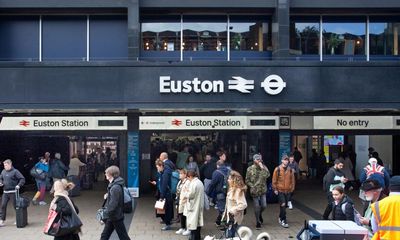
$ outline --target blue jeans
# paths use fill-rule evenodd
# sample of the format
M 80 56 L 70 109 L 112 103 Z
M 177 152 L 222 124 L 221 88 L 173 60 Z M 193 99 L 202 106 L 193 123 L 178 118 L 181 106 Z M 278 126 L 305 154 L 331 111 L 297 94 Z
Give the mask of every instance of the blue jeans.
M 258 197 L 253 197 L 254 209 L 257 223 L 261 223 L 260 218 L 260 217 L 265 209 L 267 205 L 266 199 L 266 195 L 264 194 Z

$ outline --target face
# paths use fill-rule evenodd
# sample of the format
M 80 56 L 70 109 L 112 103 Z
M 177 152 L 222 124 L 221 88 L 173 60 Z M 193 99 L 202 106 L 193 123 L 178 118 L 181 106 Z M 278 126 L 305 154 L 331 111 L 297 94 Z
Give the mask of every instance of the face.
M 180 179 L 182 180 L 186 178 L 186 174 L 182 172 L 180 172 Z
M 158 172 L 162 172 L 164 169 L 165 168 L 161 165 L 156 165 L 157 170 Z
M 193 161 L 193 157 L 191 157 L 193 156 L 189 157 L 189 162 L 192 162 Z
M 206 159 L 205 159 L 207 162 L 211 160 L 211 156 L 210 155 L 206 155 Z
M 291 162 L 295 161 L 294 160 L 294 157 L 290 157 L 289 160 Z
M 343 163 L 339 163 L 338 165 L 337 163 L 337 169 L 343 169 L 344 165 Z
M 226 156 L 227 155 L 223 154 L 220 156 L 220 160 L 226 161 L 224 160 L 226 160 Z
M 111 175 L 106 172 L 105 171 L 105 176 L 108 181 L 111 182 L 112 182 L 113 179 Z
M 289 161 L 287 160 L 289 159 L 284 159 L 283 158 L 282 163 L 285 167 L 288 166 Z
M 338 191 L 337 190 L 333 190 L 332 193 L 332 195 L 336 202 L 337 201 L 341 201 L 343 199 L 343 195 L 345 194 L 342 194 Z
M 3 163 L 5 171 L 6 170 L 7 171 L 11 169 L 12 165 L 13 164 L 7 163 Z
M 371 191 L 366 191 L 365 193 L 365 197 L 367 201 L 371 201 L 380 193 L 376 190 L 369 190 Z

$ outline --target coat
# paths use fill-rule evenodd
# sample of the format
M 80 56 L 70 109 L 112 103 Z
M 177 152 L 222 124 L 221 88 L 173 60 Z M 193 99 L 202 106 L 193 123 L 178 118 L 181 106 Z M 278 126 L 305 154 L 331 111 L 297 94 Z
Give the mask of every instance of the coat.
M 199 227 L 204 226 L 203 214 L 204 208 L 204 185 L 197 177 L 190 181 L 189 187 L 189 191 L 185 195 L 187 200 L 185 206 L 184 212 L 183 213 L 186 218 L 186 224 L 188 230 L 195 230 Z
M 233 219 L 230 219 L 229 214 L 232 214 L 234 218 L 234 223 L 239 225 L 242 223 L 244 216 L 244 211 L 247 207 L 247 203 L 245 195 L 245 191 L 243 191 L 240 189 L 230 189 L 227 194 L 226 205 L 226 207 L 223 215 L 225 220 L 225 216 L 227 221 L 228 222 Z
M 72 214 L 73 210 L 68 202 L 64 197 L 60 196 L 55 202 L 57 206 L 56 211 L 57 213 L 62 212 L 63 216 L 64 215 L 70 216 Z M 78 233 L 70 233 L 72 234 L 63 235 L 65 236 L 54 237 L 54 240 L 79 240 L 80 238 Z M 72 200 L 71 201 L 77 214 L 79 214 L 79 210 Z
M 247 187 L 248 185 L 250 189 L 250 193 L 252 197 L 258 197 L 263 195 L 266 194 L 267 190 L 267 183 L 266 185 L 267 180 L 270 175 L 270 173 L 267 167 L 265 165 L 263 170 L 256 164 L 251 165 L 253 166 L 248 167 L 246 174 L 246 181 Z
M 286 168 L 286 170 L 281 166 L 277 166 L 279 167 L 276 167 L 273 174 L 272 183 L 272 188 L 277 191 L 279 192 L 286 193 L 290 193 L 294 191 L 295 187 L 295 183 L 294 170 L 289 167 Z
M 105 208 L 106 213 L 109 218 L 108 220 L 113 221 L 118 221 L 124 218 L 123 208 L 124 206 L 124 195 L 123 191 L 124 181 L 125 180 L 120 177 L 118 177 L 112 181 L 108 186 L 107 198 L 106 201 Z
M 190 184 L 190 181 L 187 179 L 185 179 L 182 183 L 182 179 L 178 184 L 177 195 L 179 191 L 179 198 L 178 213 L 183 213 L 184 211 L 186 201 L 185 197 L 186 195 L 184 194 L 188 193 Z

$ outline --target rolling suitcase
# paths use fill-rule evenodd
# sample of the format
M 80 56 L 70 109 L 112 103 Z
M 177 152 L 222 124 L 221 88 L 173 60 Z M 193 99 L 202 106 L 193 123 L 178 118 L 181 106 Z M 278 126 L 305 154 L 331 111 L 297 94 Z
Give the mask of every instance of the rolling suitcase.
M 24 228 L 28 223 L 28 218 L 27 209 L 30 203 L 30 201 L 28 198 L 21 196 L 20 197 L 19 190 L 20 189 L 17 189 L 15 194 L 16 200 L 16 224 L 17 228 Z
M 74 182 L 75 187 L 70 190 L 69 191 L 69 196 L 72 197 L 79 196 L 80 194 L 80 181 L 78 176 L 72 175 L 67 177 L 68 181 L 72 182 L 73 184 Z

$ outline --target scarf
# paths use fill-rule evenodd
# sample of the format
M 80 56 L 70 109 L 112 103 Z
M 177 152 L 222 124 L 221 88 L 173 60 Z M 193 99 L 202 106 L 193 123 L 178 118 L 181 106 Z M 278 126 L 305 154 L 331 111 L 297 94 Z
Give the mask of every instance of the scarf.
M 72 203 L 70 199 L 69 200 L 68 191 L 64 189 L 66 189 L 67 182 L 65 180 L 65 182 L 61 180 L 62 181 L 56 181 L 54 184 L 54 198 L 51 203 L 50 206 L 49 210 L 54 209 L 56 209 L 56 202 L 60 196 L 64 197 L 69 203 L 74 211 L 75 209 Z

